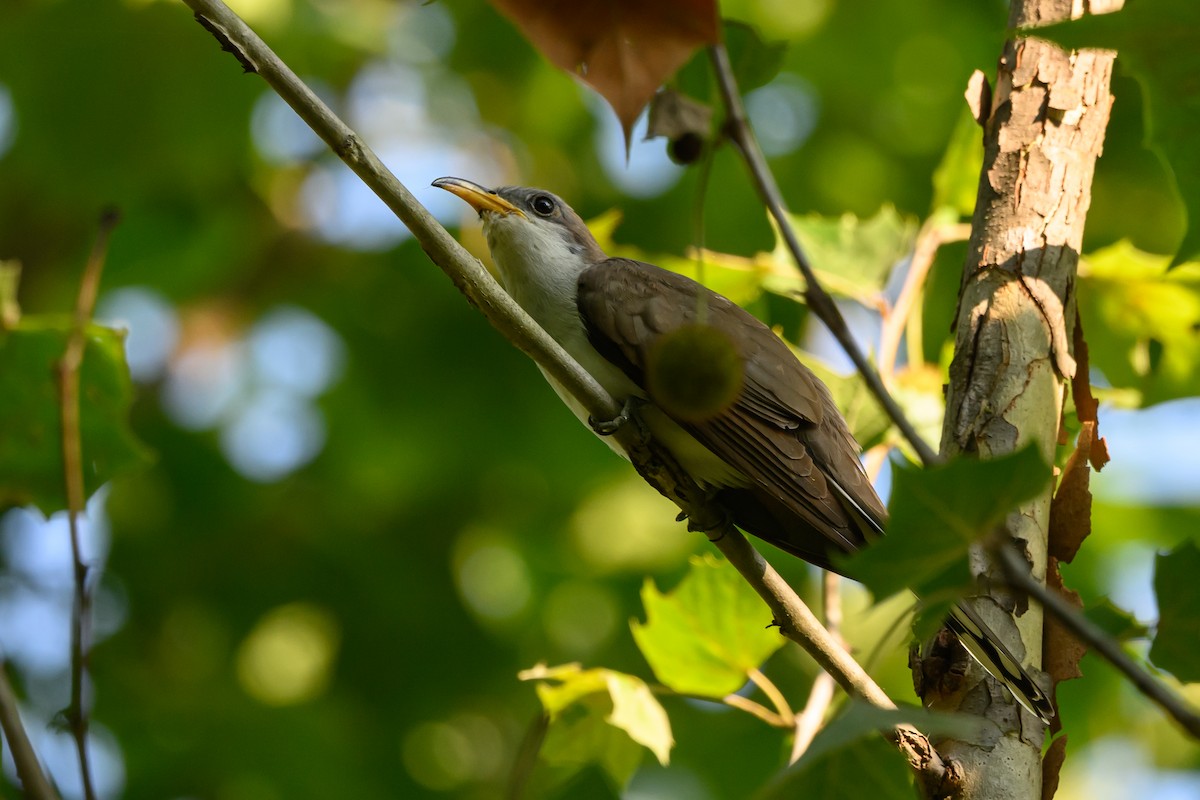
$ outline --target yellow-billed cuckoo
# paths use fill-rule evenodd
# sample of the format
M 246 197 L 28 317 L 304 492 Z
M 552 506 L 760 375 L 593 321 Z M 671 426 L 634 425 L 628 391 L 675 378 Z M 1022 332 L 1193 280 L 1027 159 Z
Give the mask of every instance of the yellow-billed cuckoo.
M 445 177 L 432 183 L 466 200 L 480 215 L 490 251 L 506 290 L 619 404 L 641 399 L 640 414 L 648 429 L 740 528 L 812 563 L 837 571 L 832 555 L 852 552 L 885 530 L 886 511 L 860 464 L 859 447 L 826 387 L 769 328 L 726 298 L 685 277 L 642 262 L 606 256 L 579 216 L 557 196 L 537 188 L 509 187 L 490 190 L 464 179 Z M 734 395 L 712 414 L 682 414 L 673 403 L 657 402 L 647 365 L 666 336 L 701 323 L 723 333 L 741 362 L 741 376 Z M 1045 722 L 1055 714 L 1051 702 L 1019 662 L 968 606 L 960 603 L 946 621 L 970 653 L 1028 709 Z M 554 389 L 581 421 L 589 422 L 587 413 L 569 392 L 547 375 Z M 619 446 L 607 437 L 608 444 L 624 456 Z

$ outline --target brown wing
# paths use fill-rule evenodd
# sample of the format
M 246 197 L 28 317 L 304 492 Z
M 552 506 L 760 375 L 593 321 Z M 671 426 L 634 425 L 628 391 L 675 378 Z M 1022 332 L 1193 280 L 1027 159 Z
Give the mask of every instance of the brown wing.
M 829 551 L 851 551 L 864 543 L 864 532 L 881 531 L 885 510 L 866 477 L 858 460 L 859 449 L 826 388 L 772 331 L 743 309 L 690 279 L 641 262 L 612 258 L 598 263 L 580 274 L 578 304 L 591 344 L 645 390 L 644 366 L 649 352 L 661 336 L 684 326 L 702 321 L 726 333 L 738 351 L 745 368 L 742 390 L 730 408 L 700 422 L 672 417 L 718 457 L 740 470 L 752 483 L 748 489 L 727 489 L 718 496 L 741 528 L 815 563 L 829 567 Z

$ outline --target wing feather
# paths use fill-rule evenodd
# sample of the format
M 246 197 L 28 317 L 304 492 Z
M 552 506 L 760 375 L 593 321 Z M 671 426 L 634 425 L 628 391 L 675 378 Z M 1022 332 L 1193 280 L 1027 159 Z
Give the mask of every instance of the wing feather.
M 578 305 L 592 345 L 643 389 L 648 390 L 644 372 L 648 354 L 661 337 L 688 324 L 705 323 L 726 333 L 739 352 L 745 369 L 742 389 L 733 404 L 716 415 L 700 421 L 679 418 L 662 409 L 709 450 L 749 479 L 750 491 L 771 507 L 787 513 L 740 513 L 732 508 L 735 521 L 756 535 L 821 564 L 829 559 L 813 557 L 829 551 L 850 551 L 864 543 L 864 533 L 879 527 L 886 513 L 858 461 L 858 447 L 823 384 L 794 355 L 783 341 L 749 313 L 690 279 L 641 262 L 612 258 L 593 265 L 580 275 Z

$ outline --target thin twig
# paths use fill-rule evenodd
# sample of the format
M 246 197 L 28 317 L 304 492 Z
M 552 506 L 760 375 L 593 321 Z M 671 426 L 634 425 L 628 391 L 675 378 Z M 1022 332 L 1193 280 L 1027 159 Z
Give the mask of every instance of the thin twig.
M 795 764 L 807 751 L 823 725 L 827 712 L 833 701 L 835 685 L 833 678 L 826 672 L 821 672 L 814 681 L 804 708 L 796 718 L 793 737 L 793 744 L 788 764 Z
M 834 682 L 827 672 L 821 672 L 814 681 L 806 704 L 800 715 L 796 717 L 792 748 L 789 763 L 794 764 L 802 757 L 821 728 L 834 697 Z M 822 609 L 825 627 L 846 648 L 845 640 L 841 635 L 842 610 L 840 591 L 841 577 L 832 571 L 824 571 L 822 575 Z M 887 447 L 882 445 L 872 450 L 882 450 L 886 457 Z M 878 473 L 876 468 L 868 474 Z
M 789 728 L 794 725 L 794 713 L 783 694 L 775 684 L 763 673 L 756 668 L 749 671 L 749 678 L 764 694 L 771 701 L 784 725 Z
M 738 694 L 728 694 L 718 700 L 709 695 L 676 691 L 662 684 L 649 684 L 650 691 L 655 695 L 696 700 L 713 703 L 720 703 L 748 713 L 773 727 L 780 728 L 790 728 L 791 724 L 784 721 L 780 715 L 758 702 Z
M 818 281 L 787 216 L 785 203 L 748 120 L 726 50 L 721 43 L 708 48 L 728 116 L 727 125 L 730 136 L 746 162 L 762 200 L 778 226 L 784 241 L 805 278 L 805 296 L 808 306 L 826 325 L 855 365 L 869 389 L 926 466 L 940 462 L 939 456 L 920 436 L 884 386 L 879 376 L 854 340 L 845 321 L 835 303 Z
M 21 783 L 24 796 L 36 800 L 59 800 L 58 795 L 44 773 L 37 756 L 30 743 L 20 716 L 15 693 L 8 679 L 4 664 L 0 660 L 0 727 L 8 744 Z
M 791 728 L 792 724 L 777 713 L 754 701 L 737 694 L 732 694 L 724 697 L 721 702 L 731 707 L 747 712 L 771 726 L 778 728 Z
M 970 236 L 970 225 L 966 223 L 943 223 L 932 218 L 926 221 L 917 237 L 907 274 L 897 299 L 882 321 L 878 359 L 878 370 L 883 383 L 890 386 L 900 342 L 909 317 L 920 295 L 939 248 L 943 243 L 964 240 Z
M 570 392 L 595 419 L 612 419 L 621 411 L 609 394 L 518 306 L 474 257 L 465 251 L 393 176 L 366 145 L 220 0 L 184 0 L 196 13 L 203 26 L 249 71 L 258 73 L 405 224 L 433 262 L 442 270 L 495 327 Z M 621 425 L 614 435 L 640 474 L 653 486 L 676 503 L 690 519 L 691 527 L 708 532 L 720 550 L 768 604 L 784 635 L 801 644 L 848 691 L 881 708 L 896 707 L 883 691 L 825 630 L 795 592 L 729 522 L 723 514 L 659 444 L 650 439 L 641 424 Z M 948 769 L 923 735 L 905 725 L 890 733 L 927 785 L 938 785 L 945 779 Z
M 1048 589 L 1032 577 L 1027 564 L 1011 544 L 1004 544 L 994 550 L 1011 586 L 1038 600 L 1045 610 L 1053 614 L 1077 637 L 1124 674 L 1136 688 L 1165 711 L 1195 738 L 1200 739 L 1200 711 L 1193 708 L 1181 697 L 1139 665 L 1121 649 L 1120 645 L 1064 600 L 1060 595 Z
M 64 475 L 73 565 L 74 593 L 71 628 L 71 679 L 70 702 L 65 715 L 77 748 L 84 798 L 94 800 L 95 794 L 92 782 L 87 742 L 89 719 L 84 693 L 90 642 L 90 615 L 89 568 L 83 561 L 78 518 L 84 511 L 85 496 L 80 425 L 79 390 L 79 374 L 86 344 L 86 331 L 95 303 L 111 233 L 118 220 L 117 212 L 108 209 L 101 215 L 99 231 L 82 276 L 74 314 L 74 322 L 64 354 L 58 365 Z

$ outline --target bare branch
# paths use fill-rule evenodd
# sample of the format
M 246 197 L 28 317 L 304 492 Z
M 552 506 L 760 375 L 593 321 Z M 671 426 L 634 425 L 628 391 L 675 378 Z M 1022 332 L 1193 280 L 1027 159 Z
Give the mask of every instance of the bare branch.
M 940 461 L 939 456 L 920 436 L 885 387 L 880 377 L 854 340 L 845 321 L 833 300 L 819 283 L 788 218 L 785 202 L 749 123 L 725 48 L 720 44 L 708 48 L 728 115 L 727 126 L 730 135 L 750 170 L 761 198 L 778 227 L 788 248 L 806 281 L 805 298 L 809 307 L 826 325 L 855 365 L 867 386 L 904 437 L 908 440 L 923 463 L 929 465 Z
M 79 402 L 79 373 L 86 344 L 86 329 L 91 319 L 111 233 L 118 220 L 117 212 L 109 210 L 102 214 L 98 234 L 81 279 L 72 328 L 64 355 L 58 364 L 64 474 L 73 565 L 74 593 L 71 628 L 71 693 L 66 718 L 77 748 L 84 798 L 94 800 L 95 794 L 92 782 L 87 742 L 89 717 L 84 691 L 90 642 L 90 614 L 89 567 L 83 562 L 78 521 L 85 504 Z
M 1011 586 L 1038 600 L 1045 610 L 1053 614 L 1076 636 L 1125 675 L 1136 688 L 1165 711 L 1195 738 L 1200 739 L 1200 713 L 1164 683 L 1156 679 L 1122 650 L 1120 645 L 1064 600 L 1058 593 L 1051 591 L 1032 577 L 1026 564 L 1010 543 L 997 549 L 997 557 Z
M 21 720 L 15 694 L 7 676 L 3 662 L 0 662 L 0 727 L 8 744 L 25 796 L 34 800 L 59 800 L 59 797 L 44 773 L 37 756 L 31 745 Z

